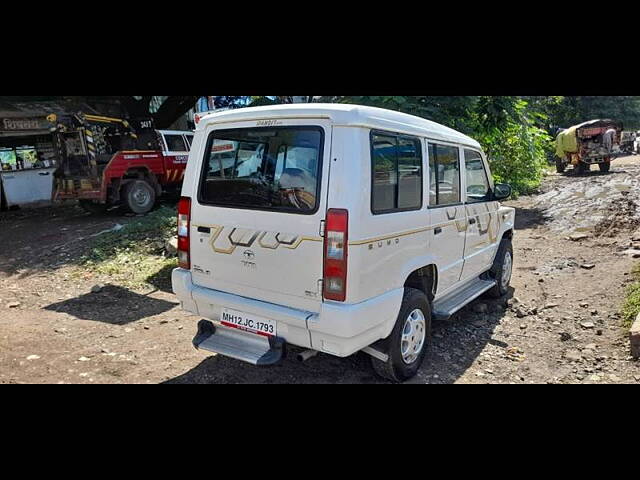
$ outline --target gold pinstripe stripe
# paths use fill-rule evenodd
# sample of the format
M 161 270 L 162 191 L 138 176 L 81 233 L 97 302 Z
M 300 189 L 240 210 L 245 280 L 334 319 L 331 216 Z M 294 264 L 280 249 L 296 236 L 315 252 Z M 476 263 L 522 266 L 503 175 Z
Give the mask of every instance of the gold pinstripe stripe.
M 347 243 L 350 245 L 362 245 L 395 238 L 412 235 L 432 230 L 438 228 L 450 226 L 456 224 L 455 220 L 444 222 L 439 224 L 435 224 L 430 226 L 394 234 L 357 241 Z

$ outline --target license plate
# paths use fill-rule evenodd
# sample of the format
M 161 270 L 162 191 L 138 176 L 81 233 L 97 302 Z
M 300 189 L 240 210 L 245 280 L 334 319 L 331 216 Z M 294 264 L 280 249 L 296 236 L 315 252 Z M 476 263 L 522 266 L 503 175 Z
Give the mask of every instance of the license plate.
M 239 329 L 264 336 L 275 336 L 277 332 L 277 322 L 263 317 L 230 309 L 223 308 L 221 313 L 220 322 L 223 325 L 230 327 Z

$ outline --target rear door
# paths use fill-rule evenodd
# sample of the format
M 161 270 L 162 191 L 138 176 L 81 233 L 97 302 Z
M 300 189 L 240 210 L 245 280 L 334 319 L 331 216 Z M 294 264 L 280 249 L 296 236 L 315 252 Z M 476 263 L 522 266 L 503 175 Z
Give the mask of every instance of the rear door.
M 429 205 L 433 230 L 433 236 L 431 244 L 438 268 L 438 295 L 446 294 L 459 281 L 462 272 L 466 224 L 465 210 L 461 193 L 461 172 L 460 151 L 459 146 L 429 141 L 428 146 L 430 185 Z
M 312 311 L 319 311 L 322 298 L 320 281 L 322 277 L 323 240 L 320 234 L 321 221 L 325 218 L 331 135 L 331 122 L 324 120 L 278 120 L 271 126 L 264 126 L 264 121 L 245 122 L 224 126 L 211 127 L 205 134 L 204 158 L 192 201 L 191 255 L 193 280 L 197 285 L 250 298 Z
M 465 162 L 464 173 L 466 193 L 465 204 L 467 223 L 467 229 L 464 255 L 465 259 L 462 278 L 465 280 L 478 275 L 487 269 L 492 263 L 494 254 L 497 247 L 497 238 L 499 225 L 498 218 L 498 202 L 491 200 L 492 185 L 484 159 L 479 151 L 465 148 L 463 154 Z

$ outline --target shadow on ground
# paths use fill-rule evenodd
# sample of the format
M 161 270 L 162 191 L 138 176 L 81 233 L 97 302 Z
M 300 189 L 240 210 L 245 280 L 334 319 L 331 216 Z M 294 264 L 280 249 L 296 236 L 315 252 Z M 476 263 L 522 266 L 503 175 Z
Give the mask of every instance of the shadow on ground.
M 173 293 L 171 279 L 172 271 L 177 267 L 174 265 L 167 265 L 154 274 L 146 278 L 146 282 L 154 287 L 158 290 L 168 293 Z
M 320 354 L 301 364 L 294 358 L 299 349 L 290 349 L 289 355 L 278 365 L 270 367 L 258 367 L 218 355 L 206 357 L 201 363 L 191 370 L 163 383 L 172 384 L 196 383 L 200 384 L 235 383 L 315 383 L 319 384 L 332 383 L 390 383 L 374 374 L 370 358 L 367 354 L 359 353 L 346 358 L 341 358 Z M 504 316 L 506 299 L 513 297 L 513 288 L 508 295 L 498 300 L 483 298 L 473 302 L 462 310 L 451 320 L 444 322 L 434 322 L 432 329 L 433 336 L 431 348 L 417 377 L 406 383 L 454 383 L 467 371 L 488 343 L 505 351 L 509 346 L 505 341 L 491 339 L 496 327 Z M 476 309 L 481 309 L 480 304 L 485 304 L 488 310 L 484 313 L 477 313 Z
M 75 298 L 52 304 L 43 309 L 68 314 L 82 320 L 88 320 L 120 325 L 130 323 L 151 316 L 163 313 L 173 308 L 175 304 L 170 302 L 135 293 L 119 286 L 107 285 L 99 293 L 88 293 Z
M 542 209 L 534 208 L 524 208 L 516 207 L 515 226 L 516 231 L 520 230 L 535 229 L 544 225 L 547 221 L 544 216 Z

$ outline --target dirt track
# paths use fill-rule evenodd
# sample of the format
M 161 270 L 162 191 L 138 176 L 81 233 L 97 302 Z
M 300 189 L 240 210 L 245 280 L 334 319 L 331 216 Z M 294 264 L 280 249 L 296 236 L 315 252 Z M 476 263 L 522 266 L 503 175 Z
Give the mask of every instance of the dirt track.
M 130 219 L 115 213 L 102 217 L 90 217 L 71 207 L 27 212 L 4 212 L 0 226 L 4 249 L 0 256 L 0 383 L 365 383 L 384 382 L 375 376 L 364 353 L 343 360 L 322 354 L 301 365 L 291 358 L 276 367 L 260 369 L 221 357 L 207 356 L 194 350 L 190 343 L 198 318 L 181 312 L 165 283 L 154 291 L 134 292 L 117 285 L 108 285 L 98 293 L 89 293 L 93 285 L 110 281 L 90 274 L 78 277 L 77 257 L 88 237 Z M 618 313 L 635 260 L 618 253 L 628 247 L 635 221 L 617 227 L 605 218 L 582 240 L 571 240 L 558 219 L 548 218 L 538 195 L 509 202 L 518 209 L 513 291 L 509 303 L 483 300 L 472 303 L 452 321 L 433 324 L 433 346 L 418 377 L 412 383 L 640 383 L 640 363 L 630 359 L 628 341 Z M 590 176 L 552 175 L 545 181 L 541 194 L 585 182 L 585 188 L 607 179 L 634 177 L 640 181 L 640 156 L 617 160 L 609 176 L 593 172 Z M 628 218 L 633 201 L 622 212 L 611 212 L 611 218 Z

